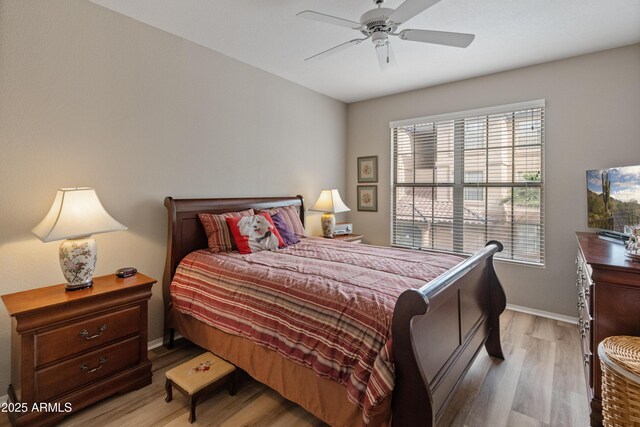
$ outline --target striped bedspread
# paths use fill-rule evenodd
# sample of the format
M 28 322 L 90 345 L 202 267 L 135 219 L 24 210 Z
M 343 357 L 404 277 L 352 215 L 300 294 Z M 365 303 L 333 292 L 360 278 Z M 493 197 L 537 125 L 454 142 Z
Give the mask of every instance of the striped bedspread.
M 342 242 L 319 238 L 304 238 L 300 243 L 275 252 L 266 251 L 244 255 L 237 252 L 214 253 L 204 250 L 193 252 L 181 261 L 171 285 L 172 300 L 177 309 L 225 332 L 244 337 L 270 349 L 297 363 L 310 367 L 319 375 L 328 377 L 346 386 L 349 400 L 363 409 L 364 424 L 368 423 L 370 411 L 393 391 L 394 371 L 391 347 L 391 323 L 395 301 L 405 289 L 420 287 L 461 261 L 458 256 L 420 252 Z

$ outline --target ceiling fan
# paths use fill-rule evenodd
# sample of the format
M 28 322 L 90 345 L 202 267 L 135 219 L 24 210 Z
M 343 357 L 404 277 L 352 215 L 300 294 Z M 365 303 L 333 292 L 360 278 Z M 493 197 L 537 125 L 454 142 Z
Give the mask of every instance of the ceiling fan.
M 394 63 L 394 58 L 390 43 L 389 36 L 397 36 L 402 40 L 406 40 L 465 48 L 469 46 L 476 36 L 472 34 L 426 30 L 406 29 L 396 33 L 398 27 L 440 1 L 441 0 L 407 0 L 396 9 L 381 7 L 385 0 L 373 0 L 377 8 L 368 11 L 362 15 L 359 22 L 349 20 L 322 13 L 306 10 L 297 14 L 296 16 L 312 20 L 350 28 L 360 32 L 366 37 L 354 39 L 338 45 L 305 59 L 305 61 L 315 61 L 327 57 L 351 46 L 357 45 L 370 38 L 374 44 L 379 62 L 383 70 Z

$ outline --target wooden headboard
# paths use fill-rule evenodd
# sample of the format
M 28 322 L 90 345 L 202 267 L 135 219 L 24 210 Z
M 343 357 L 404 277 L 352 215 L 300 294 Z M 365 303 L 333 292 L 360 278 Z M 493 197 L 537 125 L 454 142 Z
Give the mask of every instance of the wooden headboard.
M 168 231 L 167 252 L 163 280 L 163 295 L 165 307 L 169 307 L 170 301 L 169 287 L 179 262 L 188 254 L 196 250 L 207 248 L 208 244 L 205 232 L 198 218 L 198 213 L 210 213 L 217 214 L 243 210 L 251 208 L 256 209 L 264 209 L 273 207 L 296 206 L 299 212 L 301 221 L 305 225 L 305 214 L 303 197 L 299 195 L 294 197 L 270 197 L 236 198 L 184 199 L 175 199 L 166 196 L 164 203 L 168 212 Z

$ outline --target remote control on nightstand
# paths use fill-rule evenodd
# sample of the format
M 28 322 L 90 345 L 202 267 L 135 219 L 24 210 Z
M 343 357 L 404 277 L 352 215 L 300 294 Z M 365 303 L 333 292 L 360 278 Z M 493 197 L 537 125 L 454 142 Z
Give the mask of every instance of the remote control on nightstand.
M 125 267 L 127 268 L 122 268 L 118 269 L 115 273 L 117 277 L 124 278 L 133 276 L 137 273 L 137 269 L 132 267 Z

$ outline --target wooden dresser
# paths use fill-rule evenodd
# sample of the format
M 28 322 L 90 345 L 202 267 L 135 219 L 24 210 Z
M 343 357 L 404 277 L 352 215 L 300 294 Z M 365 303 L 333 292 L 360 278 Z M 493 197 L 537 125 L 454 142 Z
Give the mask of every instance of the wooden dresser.
M 578 327 L 581 335 L 583 356 L 587 389 L 591 412 L 591 426 L 602 426 L 601 383 L 601 372 L 600 363 L 597 353 L 597 346 L 606 337 L 616 335 L 627 335 L 640 336 L 640 263 L 632 261 L 624 256 L 624 245 L 600 239 L 595 233 L 576 232 L 578 241 L 577 274 L 578 308 L 580 313 Z
M 147 357 L 147 305 L 155 280 L 141 274 L 122 279 L 113 275 L 96 277 L 92 288 L 66 292 L 63 284 L 1 296 L 12 319 L 12 369 L 9 390 L 9 417 L 13 425 L 50 425 L 59 423 L 64 416 L 115 393 L 136 389 L 151 383 L 151 365 Z

